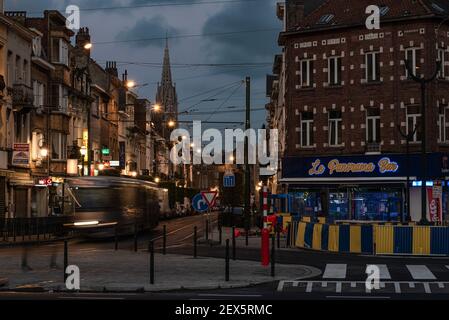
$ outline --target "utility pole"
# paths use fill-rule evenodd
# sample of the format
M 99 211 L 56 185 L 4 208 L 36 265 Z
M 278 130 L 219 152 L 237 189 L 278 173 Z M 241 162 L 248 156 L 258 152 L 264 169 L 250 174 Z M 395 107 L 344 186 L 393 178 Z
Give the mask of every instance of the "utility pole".
M 433 75 L 429 78 L 419 77 L 415 75 L 415 70 L 412 70 L 412 65 L 411 67 L 410 61 L 405 61 L 405 65 L 409 75 L 416 82 L 420 84 L 421 92 L 421 133 L 422 137 L 421 150 L 421 162 L 422 167 L 421 174 L 421 217 L 420 224 L 425 225 L 429 224 L 429 221 L 427 219 L 427 188 L 426 184 L 427 178 L 427 151 L 426 142 L 427 138 L 426 133 L 426 88 L 427 84 L 432 82 L 437 76 L 441 68 L 441 62 L 437 61 L 435 70 Z
M 249 159 L 249 144 L 248 137 L 249 136 L 245 135 L 244 157 L 245 175 L 244 198 L 245 228 L 248 233 L 250 226 L 250 204 L 251 188 Z M 250 103 L 251 95 L 251 81 L 250 77 L 246 77 L 245 81 L 246 85 L 246 113 L 245 128 L 246 132 L 250 129 L 251 101 Z

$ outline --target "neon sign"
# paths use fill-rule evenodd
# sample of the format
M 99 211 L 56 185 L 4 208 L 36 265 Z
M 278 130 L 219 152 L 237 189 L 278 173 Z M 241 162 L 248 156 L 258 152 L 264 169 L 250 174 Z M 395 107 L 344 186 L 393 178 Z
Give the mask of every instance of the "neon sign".
M 385 157 L 381 159 L 376 164 L 372 162 L 358 162 L 360 163 L 349 162 L 345 163 L 341 162 L 337 159 L 333 159 L 328 162 L 327 165 L 321 163 L 321 159 L 317 159 L 313 162 L 311 167 L 308 172 L 310 176 L 320 176 L 324 174 L 328 170 L 330 176 L 336 173 L 373 173 L 378 167 L 379 173 L 383 174 L 388 173 L 393 173 L 398 171 L 399 167 L 398 163 L 391 161 L 389 157 Z

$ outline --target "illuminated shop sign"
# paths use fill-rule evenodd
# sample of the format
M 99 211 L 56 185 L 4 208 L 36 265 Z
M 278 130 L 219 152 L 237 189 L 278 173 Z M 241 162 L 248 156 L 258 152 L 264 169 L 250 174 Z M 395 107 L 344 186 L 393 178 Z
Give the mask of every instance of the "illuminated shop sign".
M 410 154 L 408 158 L 406 154 L 393 154 L 368 155 L 343 155 L 306 157 L 298 156 L 286 157 L 283 159 L 282 172 L 282 177 L 286 179 L 305 178 L 315 179 L 322 178 L 388 178 L 399 177 L 404 178 L 408 175 L 415 179 L 420 177 L 422 173 L 422 154 Z M 429 153 L 427 156 L 427 176 L 428 180 L 439 180 L 444 179 L 449 176 L 449 155 L 441 153 Z
M 328 172 L 328 174 L 332 176 L 336 173 L 342 174 L 343 173 L 373 173 L 377 170 L 379 174 L 392 173 L 397 172 L 399 168 L 398 164 L 386 156 L 375 163 L 373 162 L 343 162 L 338 159 L 333 159 L 325 163 L 321 159 L 317 159 L 313 162 L 311 167 L 308 172 L 310 176 L 320 176 Z

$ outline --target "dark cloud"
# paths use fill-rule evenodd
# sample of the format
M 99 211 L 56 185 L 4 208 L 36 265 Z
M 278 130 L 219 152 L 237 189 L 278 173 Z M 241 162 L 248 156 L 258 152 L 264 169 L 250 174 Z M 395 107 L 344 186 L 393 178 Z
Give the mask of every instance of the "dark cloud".
M 234 3 L 224 6 L 223 10 L 210 17 L 203 28 L 203 33 L 219 33 L 246 30 L 279 29 L 276 31 L 268 31 L 260 32 L 235 34 L 227 36 L 215 36 L 208 38 L 206 50 L 209 56 L 217 62 L 223 63 L 242 62 L 271 62 L 274 54 L 280 50 L 277 44 L 277 38 L 278 34 L 281 29 L 281 22 L 277 20 L 274 2 L 268 1 L 259 1 L 261 2 Z
M 115 6 L 119 5 L 123 5 L 124 2 L 119 0 L 5 0 L 5 10 L 15 11 L 16 10 L 31 12 L 36 13 L 43 12 L 44 10 L 55 9 L 63 11 L 66 6 L 71 5 L 78 5 L 81 9 L 86 8 L 98 8 Z
M 164 37 L 164 35 L 169 35 L 167 36 L 178 34 L 179 30 L 169 25 L 167 20 L 161 15 L 158 15 L 151 18 L 144 18 L 137 21 L 135 25 L 131 27 L 121 31 L 117 34 L 116 39 L 120 41 L 125 40 L 143 39 Z M 165 42 L 162 40 L 157 40 L 155 41 L 135 41 L 129 42 L 129 45 L 136 47 L 142 47 L 155 46 L 159 47 L 163 46 Z

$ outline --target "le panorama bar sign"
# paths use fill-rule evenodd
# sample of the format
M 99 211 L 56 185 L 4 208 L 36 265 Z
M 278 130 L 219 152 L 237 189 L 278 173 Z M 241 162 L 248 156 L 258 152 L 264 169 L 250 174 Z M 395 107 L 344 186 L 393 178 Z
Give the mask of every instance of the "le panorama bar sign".
M 323 164 L 320 159 L 315 160 L 312 164 L 312 166 L 309 170 L 309 175 L 312 176 L 316 175 L 319 176 L 325 173 L 326 169 L 329 173 L 329 175 L 333 175 L 335 173 L 373 173 L 376 169 L 380 173 L 395 172 L 399 169 L 399 165 L 395 162 L 392 162 L 389 157 L 384 157 L 376 163 L 370 162 L 348 162 L 344 163 L 337 159 L 330 160 L 327 164 Z
M 329 156 L 315 157 L 305 157 L 297 156 L 283 158 L 283 178 L 291 179 L 298 178 L 335 178 L 358 177 L 362 178 L 379 177 L 406 177 L 408 171 L 412 177 L 420 176 L 422 159 L 420 154 L 412 154 L 408 157 L 404 154 L 381 154 L 377 155 Z M 448 176 L 449 170 L 449 158 L 447 154 L 439 153 L 429 153 L 427 156 L 427 178 L 437 180 Z

